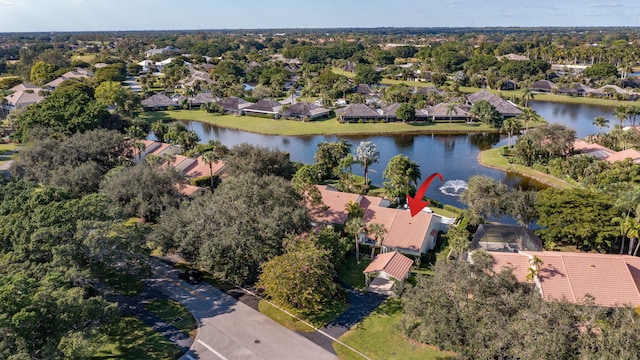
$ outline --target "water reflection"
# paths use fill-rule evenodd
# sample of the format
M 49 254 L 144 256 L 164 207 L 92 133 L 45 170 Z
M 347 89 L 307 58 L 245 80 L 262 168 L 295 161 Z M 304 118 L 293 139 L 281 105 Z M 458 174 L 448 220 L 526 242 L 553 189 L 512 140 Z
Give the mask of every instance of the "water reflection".
M 490 149 L 500 141 L 500 134 L 490 133 L 492 134 L 486 133 L 476 133 L 468 135 L 469 143 L 478 147 L 481 151 Z
M 218 140 L 230 147 L 242 143 L 246 143 L 283 150 L 291 154 L 291 160 L 306 163 L 313 163 L 313 158 L 319 142 L 326 141 L 337 141 L 344 138 L 355 149 L 361 141 L 371 141 L 376 144 L 380 154 L 379 162 L 371 165 L 369 176 L 375 185 L 381 186 L 383 182 L 382 174 L 386 165 L 394 155 L 403 154 L 419 164 L 423 177 L 435 172 L 442 173 L 445 182 L 449 180 L 460 180 L 467 181 L 471 176 L 480 174 L 489 176 L 504 182 L 513 187 L 520 187 L 524 189 L 545 189 L 545 185 L 531 179 L 489 168 L 480 165 L 477 160 L 479 152 L 497 145 L 506 145 L 506 136 L 497 134 L 441 135 L 426 134 L 422 135 L 365 135 L 343 136 L 322 135 L 293 137 L 263 135 L 222 128 L 206 123 L 193 122 L 189 125 L 197 132 L 203 142 L 210 140 Z M 531 106 L 550 122 L 558 122 L 575 129 L 579 138 L 599 131 L 592 123 L 594 117 L 602 115 L 611 118 L 612 108 L 579 104 L 546 103 L 534 101 Z M 427 193 L 428 197 L 446 204 L 461 205 L 458 197 L 449 196 L 438 191 L 439 185 L 430 188 Z M 353 168 L 354 173 L 362 175 L 363 169 L 355 164 Z

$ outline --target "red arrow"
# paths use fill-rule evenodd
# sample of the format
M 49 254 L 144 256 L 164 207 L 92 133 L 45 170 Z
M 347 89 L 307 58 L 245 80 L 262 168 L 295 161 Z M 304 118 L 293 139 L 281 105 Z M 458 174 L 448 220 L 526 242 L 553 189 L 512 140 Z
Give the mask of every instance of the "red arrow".
M 409 206 L 412 218 L 416 215 L 424 208 L 430 204 L 429 202 L 422 201 L 427 190 L 434 178 L 438 177 L 442 183 L 444 177 L 439 173 L 434 173 L 427 178 L 421 185 L 417 191 L 414 198 L 407 194 L 407 202 Z

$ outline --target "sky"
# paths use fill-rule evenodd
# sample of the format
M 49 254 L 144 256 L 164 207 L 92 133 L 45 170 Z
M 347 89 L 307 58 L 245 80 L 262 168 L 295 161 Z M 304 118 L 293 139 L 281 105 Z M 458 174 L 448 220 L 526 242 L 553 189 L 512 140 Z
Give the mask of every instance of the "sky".
M 493 27 L 516 26 L 524 27 L 539 26 L 640 26 L 640 0 L 464 0 L 282 0 L 0 0 L 0 32 L 156 30 L 310 28 L 379 27 Z

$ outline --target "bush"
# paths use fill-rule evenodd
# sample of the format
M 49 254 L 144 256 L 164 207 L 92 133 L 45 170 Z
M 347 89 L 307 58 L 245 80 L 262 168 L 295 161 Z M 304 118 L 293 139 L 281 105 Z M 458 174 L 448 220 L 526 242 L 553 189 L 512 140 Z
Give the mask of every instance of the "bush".
M 443 209 L 453 213 L 459 216 L 460 216 L 463 214 L 463 210 L 459 208 L 452 205 L 450 205 L 446 204 L 448 205 L 444 205 Z
M 211 183 L 211 176 L 206 175 L 206 176 L 197 177 L 195 178 L 191 178 L 189 181 L 190 185 L 202 187 L 209 187 Z M 217 175 L 213 175 L 213 183 L 215 188 L 219 184 L 219 179 Z

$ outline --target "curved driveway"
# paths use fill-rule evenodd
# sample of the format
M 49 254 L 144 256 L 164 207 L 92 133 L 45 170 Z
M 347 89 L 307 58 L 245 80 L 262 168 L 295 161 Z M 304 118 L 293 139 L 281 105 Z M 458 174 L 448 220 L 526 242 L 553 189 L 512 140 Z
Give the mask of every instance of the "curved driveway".
M 192 285 L 178 278 L 180 271 L 159 261 L 154 261 L 153 266 L 156 277 L 145 281 L 148 286 L 162 292 L 188 309 L 196 318 L 199 325 L 197 338 L 190 350 L 180 360 L 193 360 L 197 359 L 210 360 L 261 359 L 269 360 L 292 359 L 307 359 L 311 360 L 338 359 L 335 355 L 296 333 L 287 329 L 253 309 L 208 284 Z

